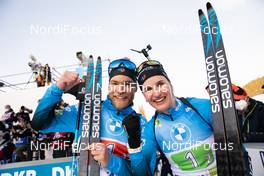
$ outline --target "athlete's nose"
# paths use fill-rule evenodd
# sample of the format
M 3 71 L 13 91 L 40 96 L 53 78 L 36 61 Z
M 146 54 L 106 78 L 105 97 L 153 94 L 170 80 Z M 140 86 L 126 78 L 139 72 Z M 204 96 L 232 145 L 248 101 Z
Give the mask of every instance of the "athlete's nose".
M 153 94 L 152 93 L 153 97 L 159 97 L 161 92 L 160 91 L 156 86 L 155 86 L 152 92 Z

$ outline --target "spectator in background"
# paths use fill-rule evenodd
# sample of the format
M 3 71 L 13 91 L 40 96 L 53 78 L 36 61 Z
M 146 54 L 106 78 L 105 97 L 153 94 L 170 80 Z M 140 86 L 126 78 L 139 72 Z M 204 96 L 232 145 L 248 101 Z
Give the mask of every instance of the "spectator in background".
M 15 118 L 15 114 L 13 110 L 10 105 L 6 105 L 5 108 L 5 112 L 0 119 L 0 121 L 2 121 L 6 123 L 10 123 L 8 124 L 12 123 L 12 120 L 13 122 Z
M 32 153 L 32 160 L 40 160 L 38 159 L 44 160 L 45 158 L 45 151 L 42 147 L 41 149 L 41 145 L 44 146 L 42 145 L 46 146 L 46 135 L 35 131 L 32 132 L 32 137 L 30 143 L 31 141 L 30 146 L 31 144 L 31 143 L 35 146 L 36 146 L 38 147 L 34 147 L 30 148 L 30 152 Z
M 235 102 L 235 107 L 237 111 L 238 118 L 239 120 L 241 133 L 243 137 L 244 142 L 264 142 L 264 104 L 261 102 L 249 97 L 244 89 L 234 84 L 232 84 L 233 97 Z M 206 86 L 206 89 L 209 95 L 209 86 Z
M 7 125 L 0 121 L 0 164 L 5 163 L 10 163 L 12 159 L 12 154 L 15 149 L 15 146 L 12 142 L 10 134 L 8 128 L 10 127 Z
M 238 115 L 239 121 L 240 119 L 240 124 L 241 132 L 243 136 L 244 142 L 264 142 L 264 104 L 261 102 L 249 97 L 244 89 L 240 87 L 233 84 L 232 85 L 232 89 L 234 97 L 235 105 Z
M 12 127 L 11 132 L 12 130 L 13 135 L 16 139 L 15 145 L 16 147 L 16 149 L 14 153 L 16 162 L 25 161 L 31 160 L 32 158 L 30 150 L 30 141 L 32 136 L 32 132 L 31 127 L 29 121 L 21 119 L 19 119 L 20 125 L 20 127 Z
M 65 157 L 70 156 L 69 154 L 69 150 L 71 150 L 71 144 L 70 137 L 71 133 L 69 132 L 55 132 L 53 136 L 53 158 Z
M 22 119 L 28 122 L 30 122 L 30 115 L 28 115 L 34 111 L 30 109 L 25 107 L 26 106 L 21 106 L 20 110 L 19 111 L 16 115 L 16 116 L 18 119 Z

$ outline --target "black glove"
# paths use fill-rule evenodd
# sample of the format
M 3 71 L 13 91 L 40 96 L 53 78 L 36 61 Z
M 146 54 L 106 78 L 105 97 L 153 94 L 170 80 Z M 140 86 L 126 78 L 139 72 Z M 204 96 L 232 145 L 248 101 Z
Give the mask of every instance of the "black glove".
M 140 116 L 133 113 L 124 118 L 124 119 L 122 123 L 124 127 L 126 130 L 128 137 L 128 143 L 130 148 L 133 149 L 140 147 L 141 141 L 141 135 L 140 120 Z
M 85 82 L 81 82 L 77 84 L 70 89 L 64 92 L 67 93 L 68 93 L 76 97 L 76 99 L 80 100 L 84 100 L 84 95 L 82 91 L 81 93 L 82 88 L 85 87 Z

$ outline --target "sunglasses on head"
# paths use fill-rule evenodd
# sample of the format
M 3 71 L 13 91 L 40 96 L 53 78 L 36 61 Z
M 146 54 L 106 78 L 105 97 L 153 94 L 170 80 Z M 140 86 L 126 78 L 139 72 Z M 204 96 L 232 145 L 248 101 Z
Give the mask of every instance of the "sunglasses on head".
M 162 67 L 161 63 L 155 60 L 150 60 L 146 61 L 140 64 L 137 68 L 136 70 L 138 75 L 144 68 L 151 66 L 161 66 Z
M 134 63 L 127 59 L 117 59 L 119 60 L 112 61 L 109 66 L 108 69 L 108 74 L 110 74 L 110 72 L 114 69 L 120 68 L 121 67 L 134 71 L 136 70 L 136 65 Z

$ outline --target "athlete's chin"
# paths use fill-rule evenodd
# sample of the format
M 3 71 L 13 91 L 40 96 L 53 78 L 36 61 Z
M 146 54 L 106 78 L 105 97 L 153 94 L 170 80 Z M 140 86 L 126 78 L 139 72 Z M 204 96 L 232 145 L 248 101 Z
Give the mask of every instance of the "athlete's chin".
M 170 104 L 168 102 L 158 103 L 152 102 L 151 104 L 153 107 L 154 108 L 158 111 L 164 113 L 166 113 L 170 107 Z
M 128 106 L 130 101 L 128 100 L 130 99 L 125 99 L 121 100 L 113 100 L 112 102 L 116 109 L 120 110 L 127 107 Z

